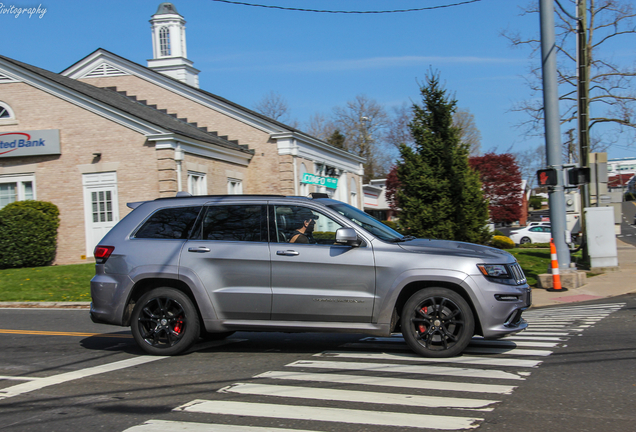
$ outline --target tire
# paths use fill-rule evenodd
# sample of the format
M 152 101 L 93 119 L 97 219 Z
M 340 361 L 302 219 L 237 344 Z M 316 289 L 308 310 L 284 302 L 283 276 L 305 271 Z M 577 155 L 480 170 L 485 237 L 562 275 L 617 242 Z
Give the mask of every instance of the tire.
M 189 297 L 176 289 L 163 287 L 155 289 L 143 295 L 136 304 L 133 310 L 131 321 L 131 329 L 135 340 L 141 349 L 152 355 L 163 355 L 170 356 L 184 352 L 196 341 L 200 333 L 199 317 L 193 304 Z
M 474 319 L 472 311 L 469 305 L 460 295 L 453 291 L 445 288 L 427 288 L 419 291 L 411 296 L 404 306 L 401 321 L 402 333 L 407 344 L 415 353 L 425 357 L 445 358 L 455 356 L 461 353 L 469 343 L 474 333 Z
M 520 244 L 529 244 L 531 243 L 531 239 L 528 237 L 522 237 L 520 240 Z

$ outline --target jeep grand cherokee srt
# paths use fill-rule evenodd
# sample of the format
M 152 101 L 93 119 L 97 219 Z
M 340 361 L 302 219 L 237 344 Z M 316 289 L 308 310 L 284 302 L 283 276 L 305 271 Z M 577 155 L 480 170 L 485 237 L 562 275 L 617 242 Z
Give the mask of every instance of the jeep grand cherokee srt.
M 130 326 L 137 344 L 150 355 L 173 355 L 185 351 L 200 338 L 223 338 L 236 331 L 351 332 L 385 336 L 401 331 L 411 350 L 425 357 L 449 357 L 461 353 L 475 333 L 494 339 L 527 328 L 521 313 L 530 306 L 530 289 L 516 259 L 507 252 L 480 245 L 444 240 L 420 239 L 402 235 L 350 205 L 318 195 L 313 198 L 300 197 L 235 195 L 231 196 L 181 196 L 129 204 L 134 209 L 105 236 L 95 250 L 96 274 L 91 281 L 92 306 L 89 314 L 94 322 Z M 311 226 L 306 243 L 292 242 L 303 226 Z

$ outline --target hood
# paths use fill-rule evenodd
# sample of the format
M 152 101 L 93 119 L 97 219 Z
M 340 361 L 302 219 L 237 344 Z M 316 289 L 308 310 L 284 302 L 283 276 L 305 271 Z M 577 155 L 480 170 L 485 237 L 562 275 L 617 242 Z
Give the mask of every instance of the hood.
M 469 257 L 478 258 L 486 260 L 490 259 L 507 262 L 516 260 L 511 254 L 502 250 L 491 247 L 470 243 L 446 240 L 426 239 L 415 239 L 398 244 L 405 251 L 416 253 L 422 253 L 436 255 L 443 255 Z

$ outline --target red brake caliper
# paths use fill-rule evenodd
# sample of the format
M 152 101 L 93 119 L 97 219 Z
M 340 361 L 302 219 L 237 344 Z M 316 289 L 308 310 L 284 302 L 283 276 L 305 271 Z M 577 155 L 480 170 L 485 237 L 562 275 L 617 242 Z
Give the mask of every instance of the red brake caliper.
M 184 321 L 181 320 L 177 321 L 175 326 L 174 328 L 174 332 L 178 334 L 180 334 L 183 328 L 183 322 Z
M 423 323 L 419 323 L 418 326 L 420 333 L 424 333 L 428 330 L 427 329 Z M 424 314 L 428 314 L 428 307 L 423 307 L 420 311 Z

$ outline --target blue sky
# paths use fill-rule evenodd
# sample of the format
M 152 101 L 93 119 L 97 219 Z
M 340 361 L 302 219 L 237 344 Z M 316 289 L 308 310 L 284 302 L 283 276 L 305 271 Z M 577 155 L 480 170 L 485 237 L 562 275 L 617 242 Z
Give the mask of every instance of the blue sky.
M 539 33 L 538 15 L 520 16 L 519 6 L 526 5 L 528 0 L 485 0 L 453 7 L 417 12 L 385 14 L 335 14 L 299 12 L 234 5 L 208 0 L 174 0 L 173 4 L 185 19 L 188 57 L 200 72 L 200 88 L 251 108 L 269 92 L 277 92 L 285 98 L 290 108 L 290 117 L 303 125 L 315 113 L 330 114 L 333 107 L 342 106 L 357 95 L 367 95 L 390 110 L 405 103 L 419 102 L 419 85 L 431 68 L 438 71 L 447 89 L 455 94 L 459 107 L 471 110 L 482 135 L 482 151 L 516 152 L 543 145 L 542 138 L 525 136 L 515 125 L 526 117 L 510 111 L 514 104 L 530 97 L 524 78 L 531 65 L 527 50 L 511 48 L 501 32 L 509 28 L 531 36 Z M 143 65 L 153 56 L 149 20 L 161 2 L 156 0 L 113 0 L 106 2 L 87 0 L 0 0 L 0 23 L 5 38 L 0 51 L 4 55 L 58 73 L 98 48 L 103 48 Z M 244 0 L 249 3 L 329 10 L 384 10 L 414 8 L 458 3 L 463 0 Z M 46 9 L 44 13 L 16 17 L 1 11 L 9 6 Z M 636 156 L 636 148 L 627 148 L 624 140 L 607 152 L 610 158 Z M 621 51 L 618 46 L 616 56 L 632 64 L 636 57 L 636 50 Z

